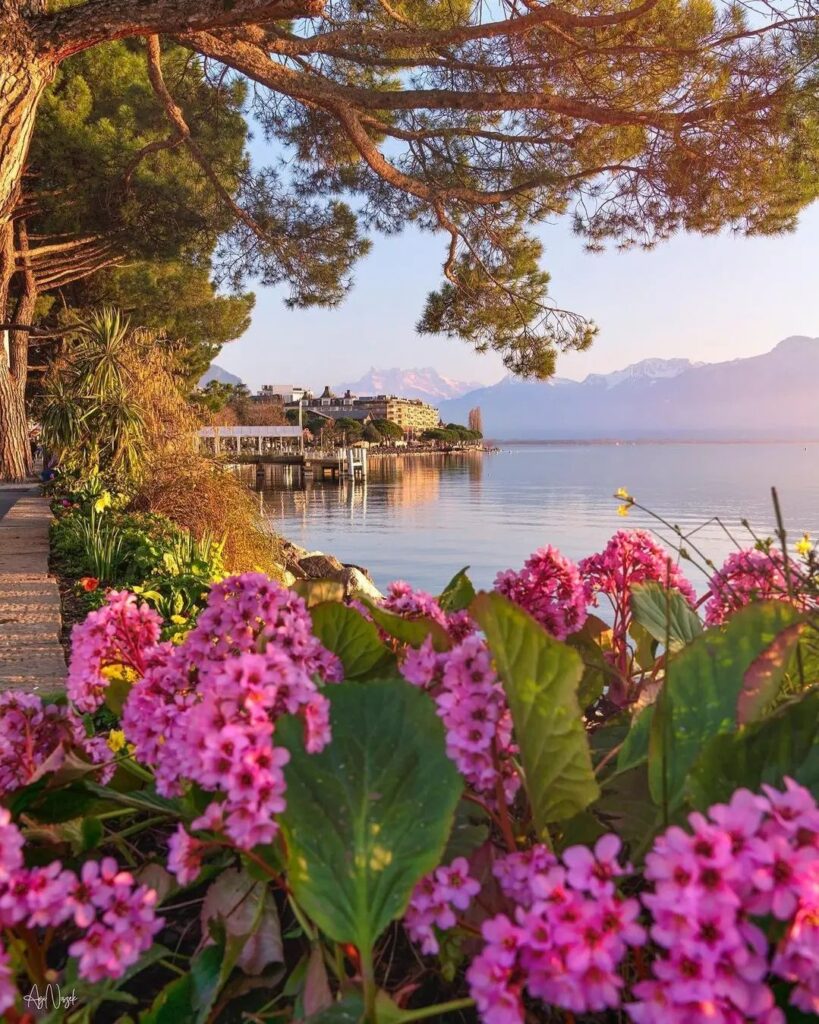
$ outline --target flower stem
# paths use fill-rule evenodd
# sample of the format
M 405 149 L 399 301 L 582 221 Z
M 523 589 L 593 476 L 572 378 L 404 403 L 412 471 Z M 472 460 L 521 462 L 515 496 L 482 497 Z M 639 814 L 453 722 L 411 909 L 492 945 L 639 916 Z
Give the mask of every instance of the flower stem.
M 474 1000 L 470 998 L 462 998 L 447 1002 L 402 1013 L 401 1018 L 401 1024 L 407 1024 L 410 1022 L 429 1018 L 463 1009 L 471 1008 L 475 1005 Z
M 365 1024 L 376 1024 L 376 1007 L 377 987 L 375 979 L 372 950 L 368 948 L 359 950 L 364 1001 L 364 1018 Z

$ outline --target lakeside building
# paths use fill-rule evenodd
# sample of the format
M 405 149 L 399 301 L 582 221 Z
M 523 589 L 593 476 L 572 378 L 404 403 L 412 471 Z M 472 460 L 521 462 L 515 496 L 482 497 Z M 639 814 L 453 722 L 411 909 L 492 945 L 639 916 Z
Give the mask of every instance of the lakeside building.
M 327 385 L 319 397 L 311 397 L 301 403 L 305 409 L 336 419 L 345 418 L 364 421 L 383 419 L 396 423 L 406 434 L 413 435 L 438 426 L 440 421 L 439 410 L 419 399 L 410 399 L 392 395 L 355 396 L 348 389 L 343 396 L 335 395 Z
M 277 401 L 286 405 L 300 402 L 306 399 L 312 399 L 313 393 L 311 389 L 291 384 L 265 384 L 253 398 L 258 401 Z

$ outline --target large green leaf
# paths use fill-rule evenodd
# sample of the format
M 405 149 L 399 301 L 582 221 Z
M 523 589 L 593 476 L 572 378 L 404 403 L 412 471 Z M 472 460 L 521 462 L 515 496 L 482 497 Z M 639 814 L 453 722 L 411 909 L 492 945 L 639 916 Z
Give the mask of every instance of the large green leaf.
M 819 691 L 813 691 L 804 697 L 785 704 L 766 719 L 744 728 L 738 732 L 718 735 L 709 742 L 694 765 L 687 781 L 687 791 L 693 806 L 704 809 L 714 803 L 727 800 L 735 789 L 742 787 L 757 791 L 763 783 L 781 786 L 785 776 L 792 776 L 819 796 Z
M 594 776 L 587 736 L 582 723 L 578 697 L 578 687 L 584 671 L 581 658 L 574 650 L 553 638 L 521 608 L 497 594 L 482 593 L 473 604 L 472 612 L 484 631 L 503 683 L 513 720 L 535 824 L 541 833 L 550 823 L 570 818 L 581 811 L 598 796 L 599 789 Z
M 353 943 L 366 955 L 389 922 L 403 913 L 415 883 L 440 862 L 462 789 L 461 779 L 445 752 L 443 727 L 428 696 L 404 681 L 391 680 L 370 684 L 346 683 L 326 688 L 331 705 L 332 742 L 319 754 L 306 754 L 301 722 L 284 718 L 276 734 L 292 755 L 286 768 L 287 808 L 280 818 L 288 848 L 288 880 L 298 901 L 330 939 Z
M 578 700 L 581 708 L 587 708 L 601 695 L 609 678 L 616 675 L 606 658 L 601 643 L 601 637 L 611 629 L 605 622 L 596 616 L 590 614 L 584 624 L 583 628 L 567 638 L 566 643 L 578 652 L 583 662 L 584 672 L 578 691 Z
M 438 603 L 442 610 L 450 614 L 467 609 L 476 596 L 475 590 L 467 574 L 468 566 L 456 574 L 444 589 L 438 599 Z
M 220 969 L 224 951 L 217 945 L 207 947 L 192 958 L 190 972 L 173 980 L 156 995 L 150 1008 L 140 1014 L 140 1024 L 178 1024 L 182 1021 L 191 1022 L 198 1020 L 203 1007 L 210 1007 L 219 991 Z
M 800 616 L 793 607 L 783 602 L 770 601 L 750 605 L 734 615 L 725 627 L 709 630 L 687 646 L 676 656 L 669 659 L 663 697 L 664 715 L 653 715 L 649 748 L 649 778 L 653 799 L 659 804 L 667 802 L 670 810 L 682 800 L 687 775 L 707 742 L 714 736 L 735 731 L 738 718 L 738 706 L 746 675 L 759 658 Z
M 798 622 L 780 632 L 772 644 L 752 662 L 745 674 L 737 705 L 737 719 L 740 724 L 744 725 L 758 720 L 778 693 L 784 678 L 793 660 L 793 656 L 805 625 L 803 622 Z
M 648 582 L 634 585 L 631 590 L 631 606 L 634 619 L 657 641 L 664 644 L 668 638 L 670 651 L 679 650 L 701 635 L 703 631 L 699 618 L 679 591 L 673 589 L 668 590 L 657 582 Z
M 354 609 L 343 604 L 334 602 L 322 602 L 311 609 L 313 632 L 325 647 L 339 657 L 344 667 L 345 678 L 352 679 L 367 675 L 381 662 L 385 660 L 389 653 L 381 640 L 376 626 Z

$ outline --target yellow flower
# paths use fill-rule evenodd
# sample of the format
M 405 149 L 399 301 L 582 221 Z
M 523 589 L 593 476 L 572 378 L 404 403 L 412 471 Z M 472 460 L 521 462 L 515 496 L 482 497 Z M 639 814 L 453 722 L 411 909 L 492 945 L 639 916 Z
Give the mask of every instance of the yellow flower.
M 187 618 L 181 615 L 172 615 L 169 620 L 174 624 L 180 625 L 187 622 Z
M 631 508 L 631 503 L 627 503 L 619 506 L 617 510 L 617 515 L 622 517 L 626 517 L 629 513 Z
M 107 744 L 111 751 L 117 753 L 126 747 L 126 740 L 124 732 L 121 730 L 111 730 L 108 735 Z
M 615 497 L 626 500 L 633 500 L 630 495 L 627 489 L 621 486 L 615 493 Z
M 104 667 L 100 673 L 106 678 L 112 681 L 120 681 L 128 683 L 134 683 L 139 677 L 135 669 L 125 665 L 119 664 L 112 664 Z
M 795 548 L 796 552 L 801 556 L 806 557 L 810 554 L 814 547 L 809 534 L 805 533 L 801 539 L 796 543 Z

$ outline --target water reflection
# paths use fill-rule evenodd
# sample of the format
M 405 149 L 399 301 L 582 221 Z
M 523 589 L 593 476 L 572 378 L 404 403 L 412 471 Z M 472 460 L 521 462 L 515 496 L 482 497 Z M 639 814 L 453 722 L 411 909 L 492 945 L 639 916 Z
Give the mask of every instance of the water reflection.
M 372 459 L 367 482 L 315 483 L 281 467 L 271 467 L 263 497 L 265 509 L 279 531 L 309 549 L 330 552 L 347 561 L 368 566 L 380 587 L 398 576 L 437 592 L 455 571 L 468 563 L 478 585 L 489 585 L 499 569 L 520 565 L 531 550 L 550 542 L 576 559 L 600 548 L 618 527 L 651 525 L 639 512 L 624 520 L 617 518 L 612 493 L 624 485 L 648 506 L 694 534 L 709 556 L 720 561 L 733 546 L 713 515 L 741 534 L 740 519 L 746 515 L 762 534 L 773 530 L 769 487 L 778 486 L 788 522 L 795 535 L 805 530 L 819 532 L 819 445 L 648 444 L 604 445 L 538 445 L 512 446 L 499 453 Z M 254 484 L 253 470 L 245 470 L 249 485 Z

